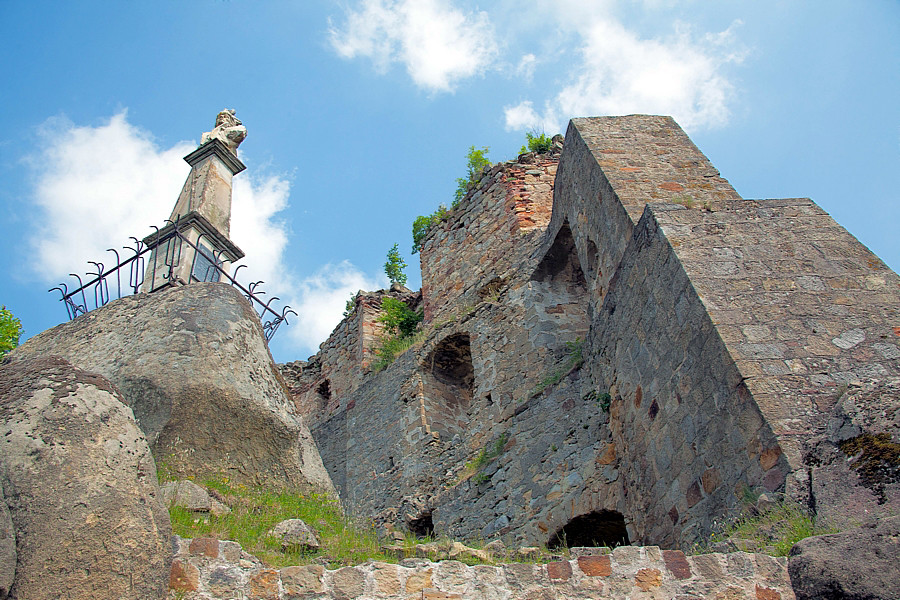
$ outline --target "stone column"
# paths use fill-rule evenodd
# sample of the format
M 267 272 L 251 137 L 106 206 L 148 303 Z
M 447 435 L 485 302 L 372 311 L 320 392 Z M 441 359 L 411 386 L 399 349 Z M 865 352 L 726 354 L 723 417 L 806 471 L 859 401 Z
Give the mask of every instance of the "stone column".
M 192 281 L 219 281 L 219 272 L 211 266 L 215 262 L 227 273 L 231 263 L 245 255 L 229 238 L 232 195 L 232 177 L 247 168 L 237 157 L 237 147 L 247 135 L 246 129 L 234 115 L 234 110 L 224 110 L 217 116 L 215 129 L 203 134 L 201 145 L 184 158 L 192 168 L 173 209 L 167 225 L 158 232 L 144 238 L 144 243 L 152 247 L 141 291 L 152 291 L 168 284 L 186 284 Z M 175 235 L 175 230 L 187 239 L 188 244 Z M 203 250 L 198 251 L 192 245 Z

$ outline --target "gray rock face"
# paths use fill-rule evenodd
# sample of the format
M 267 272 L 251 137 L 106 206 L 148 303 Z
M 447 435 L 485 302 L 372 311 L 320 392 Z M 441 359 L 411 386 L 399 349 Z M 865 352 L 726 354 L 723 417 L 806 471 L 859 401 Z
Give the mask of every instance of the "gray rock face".
M 10 589 L 14 580 L 16 564 L 16 542 L 14 529 L 10 514 L 1 490 L 0 491 L 0 600 L 6 599 Z
M 64 598 L 76 599 L 113 598 L 142 600 L 162 598 L 165 594 L 171 560 L 170 521 L 159 500 L 155 465 L 146 440 L 116 390 L 102 377 L 77 369 L 58 357 L 44 357 L 0 366 L 0 484 L 15 532 L 16 548 L 15 578 L 8 597 L 32 600 Z
M 832 409 L 823 432 L 808 443 L 804 460 L 811 479 L 809 487 L 818 518 L 842 528 L 876 521 L 880 518 L 900 514 L 900 378 L 851 383 Z
M 224 474 L 234 481 L 281 486 L 311 485 L 332 490 L 331 483 L 308 429 L 295 412 L 286 389 L 267 348 L 260 323 L 247 300 L 228 284 L 198 284 L 126 297 L 38 335 L 13 351 L 12 360 L 57 353 L 79 367 L 102 374 L 118 387 L 148 439 L 161 470 L 178 477 Z
M 882 520 L 878 525 L 870 525 L 836 534 L 807 538 L 795 545 L 790 552 L 788 571 L 797 600 L 821 600 L 836 599 L 867 600 L 900 598 L 900 578 L 897 573 L 900 562 L 900 516 Z

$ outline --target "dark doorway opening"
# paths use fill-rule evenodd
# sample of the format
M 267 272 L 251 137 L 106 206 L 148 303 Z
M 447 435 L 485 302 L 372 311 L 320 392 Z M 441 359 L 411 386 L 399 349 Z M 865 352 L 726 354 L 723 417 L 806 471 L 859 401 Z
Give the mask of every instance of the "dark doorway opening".
M 563 547 L 616 547 L 630 544 L 623 515 L 615 511 L 607 510 L 601 510 L 578 516 L 574 518 L 553 535 L 548 542 L 548 548 L 553 549 Z
M 408 528 L 410 532 L 418 538 L 430 537 L 434 537 L 434 529 L 431 512 L 424 512 L 419 517 L 408 520 Z

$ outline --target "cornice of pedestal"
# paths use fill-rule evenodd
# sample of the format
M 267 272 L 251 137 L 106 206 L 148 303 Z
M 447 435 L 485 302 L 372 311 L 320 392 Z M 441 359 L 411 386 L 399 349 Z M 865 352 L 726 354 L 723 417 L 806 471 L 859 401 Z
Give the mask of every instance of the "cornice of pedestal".
M 219 139 L 213 138 L 183 158 L 187 163 L 193 167 L 205 159 L 213 155 L 219 158 L 231 171 L 234 176 L 247 168 Z

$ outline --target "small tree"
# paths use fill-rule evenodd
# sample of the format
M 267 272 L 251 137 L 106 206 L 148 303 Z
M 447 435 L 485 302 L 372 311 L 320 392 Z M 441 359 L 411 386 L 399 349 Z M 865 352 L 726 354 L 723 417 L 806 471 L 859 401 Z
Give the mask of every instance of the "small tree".
M 487 156 L 490 147 L 484 147 L 477 149 L 472 145 L 467 154 L 467 176 L 464 178 L 457 178 L 457 182 L 458 186 L 455 195 L 453 209 L 456 205 L 466 195 L 468 184 L 474 180 L 476 174 L 491 164 Z
M 2 359 L 6 353 L 12 350 L 18 345 L 20 337 L 23 331 L 20 320 L 14 316 L 12 312 L 3 305 L 0 309 L 0 359 Z
M 407 281 L 407 276 L 403 271 L 407 265 L 401 256 L 399 252 L 398 244 L 395 243 L 392 248 L 387 252 L 387 259 L 384 268 L 387 276 L 392 284 L 396 283 L 405 286 Z

